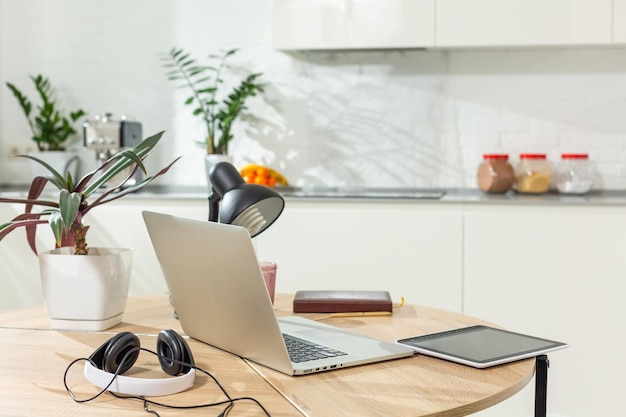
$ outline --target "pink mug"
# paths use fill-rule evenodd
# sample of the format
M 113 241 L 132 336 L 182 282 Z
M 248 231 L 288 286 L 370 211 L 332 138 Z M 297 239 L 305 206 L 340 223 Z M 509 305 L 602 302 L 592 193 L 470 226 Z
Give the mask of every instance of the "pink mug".
M 277 264 L 272 262 L 259 262 L 259 263 L 263 276 L 272 304 L 274 303 L 275 290 L 276 278 Z

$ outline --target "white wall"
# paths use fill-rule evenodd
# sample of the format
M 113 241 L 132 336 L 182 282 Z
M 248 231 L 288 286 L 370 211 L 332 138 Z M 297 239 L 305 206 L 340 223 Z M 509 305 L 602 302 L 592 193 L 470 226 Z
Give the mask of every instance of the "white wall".
M 555 161 L 561 152 L 586 151 L 596 163 L 602 179 L 600 187 L 626 188 L 626 117 L 626 50 L 613 48 L 512 50 L 317 52 L 284 53 L 270 49 L 270 0 L 112 0 L 104 2 L 77 0 L 0 0 L 0 183 L 27 183 L 29 175 L 24 162 L 7 159 L 8 147 L 28 143 L 29 132 L 19 107 L 4 84 L 8 80 L 30 92 L 28 74 L 44 73 L 55 83 L 65 108 L 83 107 L 92 114 L 107 111 L 134 116 L 143 123 L 146 135 L 166 129 L 166 140 L 152 166 L 163 165 L 173 154 L 186 157 L 161 183 L 204 185 L 202 151 L 193 142 L 202 136 L 202 127 L 182 103 L 186 96 L 166 80 L 158 55 L 178 45 L 202 57 L 225 48 L 238 47 L 243 49 L 233 62 L 252 71 L 262 71 L 268 86 L 265 100 L 251 100 L 249 107 L 259 120 L 237 129 L 237 140 L 232 149 L 237 165 L 252 161 L 269 164 L 285 172 L 293 184 L 445 187 L 475 187 L 474 171 L 483 152 L 509 152 L 515 160 L 519 152 L 546 152 Z

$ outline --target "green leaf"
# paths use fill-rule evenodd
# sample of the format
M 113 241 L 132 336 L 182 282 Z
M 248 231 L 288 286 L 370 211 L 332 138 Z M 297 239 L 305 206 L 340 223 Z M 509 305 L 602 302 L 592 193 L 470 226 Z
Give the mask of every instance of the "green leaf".
M 71 121 L 75 121 L 81 117 L 85 115 L 85 112 L 81 109 L 78 110 L 70 113 L 70 118 L 73 120 Z M 69 127 L 69 122 L 67 124 Z M 67 120 L 64 121 L 67 122 Z
M 203 77 L 205 78 L 197 79 L 194 82 L 194 83 L 197 87 L 198 86 L 203 83 L 211 80 L 211 77 Z M 200 92 L 202 91 L 197 91 Z
M 200 69 L 189 69 L 189 73 L 188 75 L 189 77 L 193 77 L 204 72 L 204 70 Z
M 180 66 L 180 63 L 185 61 L 190 55 L 189 53 L 188 53 L 181 56 L 177 56 L 176 59 Z
M 67 188 L 67 184 L 63 176 L 50 165 L 43 160 L 31 155 L 18 155 L 18 157 L 29 159 L 34 161 L 46 168 L 51 174 L 50 176 L 45 176 L 48 180 L 60 189 Z
M 76 188 L 79 190 L 85 188 L 83 192 L 87 197 L 104 185 L 112 178 L 127 168 L 135 164 L 139 165 L 141 169 L 145 171 L 142 161 L 152 150 L 159 142 L 164 132 L 163 131 L 145 139 L 131 150 L 126 150 L 115 155 L 95 170 L 83 177 Z M 89 180 L 98 173 L 101 175 L 94 181 L 89 183 Z
M 71 192 L 67 190 L 61 190 L 59 198 L 59 205 L 60 215 L 63 222 L 65 226 L 65 229 L 69 230 L 75 219 L 79 210 L 82 201 L 82 197 L 80 193 Z
M 178 157 L 168 165 L 160 170 L 159 172 L 151 176 L 148 176 L 138 183 L 129 187 L 123 189 L 115 193 L 111 192 L 114 190 L 112 190 L 103 194 L 97 199 L 86 209 L 84 213 L 87 213 L 90 209 L 102 204 L 109 202 L 122 197 L 127 194 L 135 192 L 141 189 L 150 183 L 159 176 L 163 175 L 169 171 L 169 169 L 182 157 Z
M 61 213 L 57 211 L 50 214 L 48 221 L 52 229 L 55 240 L 57 246 L 60 246 L 62 242 L 62 238 L 65 232 L 65 225 L 63 221 Z
M 21 107 L 27 118 L 30 116 L 31 108 L 31 104 L 27 97 L 23 95 L 19 89 L 12 84 L 8 82 L 6 84 L 7 86 L 12 92 L 17 99 Z

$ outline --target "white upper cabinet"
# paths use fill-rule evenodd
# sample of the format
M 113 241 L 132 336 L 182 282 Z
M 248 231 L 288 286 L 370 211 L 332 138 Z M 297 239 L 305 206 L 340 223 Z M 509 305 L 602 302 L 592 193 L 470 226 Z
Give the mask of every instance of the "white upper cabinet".
M 626 44 L 626 0 L 613 0 L 613 42 L 620 44 Z
M 513 46 L 591 45 L 598 44 L 610 44 L 612 40 L 612 8 L 613 0 L 436 0 L 436 47 Z M 626 27 L 622 27 L 621 37 L 626 37 Z M 626 25 L 626 16 L 621 16 L 621 21 Z M 616 4 L 625 2 L 626 0 L 615 0 Z
M 272 0 L 272 44 L 275 49 L 290 50 L 381 49 L 420 48 L 504 47 L 571 46 L 626 44 L 626 0 Z
M 272 0 L 272 46 L 277 49 L 292 50 L 374 49 L 430 47 L 434 46 L 435 0 Z

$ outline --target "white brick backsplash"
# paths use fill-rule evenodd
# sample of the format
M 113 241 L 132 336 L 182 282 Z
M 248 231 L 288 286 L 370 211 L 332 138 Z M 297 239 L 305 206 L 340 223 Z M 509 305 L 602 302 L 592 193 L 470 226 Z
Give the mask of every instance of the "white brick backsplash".
M 166 79 L 158 56 L 175 46 L 191 51 L 202 61 L 208 54 L 236 46 L 242 50 L 232 62 L 237 68 L 263 72 L 268 86 L 263 99 L 253 99 L 248 104 L 250 116 L 242 118 L 235 130 L 236 139 L 231 148 L 236 166 L 255 161 L 281 169 L 295 185 L 340 185 L 394 187 L 475 187 L 475 170 L 485 152 L 507 152 L 514 163 L 520 152 L 546 152 L 555 163 L 562 152 L 588 152 L 596 165 L 604 188 L 626 188 L 626 52 L 619 48 L 533 49 L 439 51 L 281 52 L 270 49 L 270 0 L 146 0 L 95 2 L 76 0 L 0 0 L 0 183 L 25 184 L 30 180 L 24 163 L 6 158 L 10 145 L 28 142 L 29 130 L 14 98 L 3 84 L 9 80 L 32 96 L 28 75 L 42 73 L 53 81 L 64 109 L 86 108 L 91 115 L 105 111 L 131 115 L 142 122 L 145 135 L 166 130 L 163 145 L 148 165 L 154 169 L 167 163 L 174 154 L 185 157 L 161 182 L 167 184 L 204 185 L 203 150 L 193 143 L 204 136 L 203 126 L 182 103 L 187 95 Z

